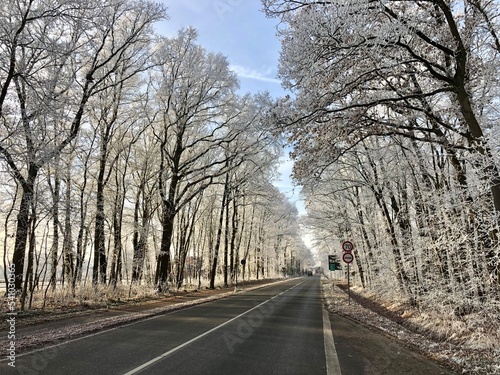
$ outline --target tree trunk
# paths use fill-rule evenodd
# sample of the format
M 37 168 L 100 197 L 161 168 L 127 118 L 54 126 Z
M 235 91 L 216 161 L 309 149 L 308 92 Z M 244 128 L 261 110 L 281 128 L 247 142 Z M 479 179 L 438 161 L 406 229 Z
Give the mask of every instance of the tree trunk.
M 34 185 L 39 169 L 36 165 L 30 164 L 28 171 L 28 177 L 26 181 L 21 182 L 22 192 L 21 200 L 17 217 L 17 222 L 15 240 L 13 258 L 12 263 L 15 268 L 15 288 L 18 293 L 22 292 L 25 258 L 25 253 L 28 239 L 30 219 L 30 210 L 33 204 L 34 194 Z
M 237 271 L 239 267 L 239 242 L 238 245 L 236 243 L 238 231 L 239 222 L 238 217 L 238 210 L 237 199 L 236 194 L 233 198 L 233 202 L 232 225 L 232 230 L 230 246 L 230 262 L 231 280 L 233 284 L 237 276 Z
M 484 134 L 476 117 L 473 110 L 468 93 L 464 85 L 458 85 L 456 92 L 460 110 L 469 128 L 472 140 L 478 151 L 486 160 L 485 165 L 476 166 L 485 174 L 481 177 L 488 183 L 493 203 L 494 210 L 498 216 L 500 218 L 500 172 L 495 162 L 491 149 L 484 138 Z M 488 249 L 485 250 L 485 256 L 488 267 L 488 272 L 492 275 L 496 274 L 495 279 L 500 280 L 500 264 L 493 248 L 498 245 L 498 227 L 487 237 L 483 236 L 489 244 Z M 500 226 L 500 219 L 497 222 L 497 227 Z
M 168 290 L 168 278 L 170 270 L 170 251 L 174 226 L 174 221 L 176 213 L 172 204 L 170 201 L 163 201 L 162 228 L 162 235 L 159 254 L 157 260 L 157 267 L 155 279 L 155 284 L 157 285 L 158 291 L 162 292 Z
M 185 266 L 187 257 L 191 243 L 195 227 L 195 223 L 197 216 L 198 210 L 201 200 L 200 199 L 192 205 L 188 206 L 193 208 L 191 212 L 191 209 L 187 210 L 186 216 L 183 222 L 181 230 L 182 230 L 180 245 L 179 258 L 179 264 L 177 278 L 177 289 L 181 288 L 184 278 Z M 192 217 L 189 217 L 190 212 Z
M 9 224 L 10 218 L 14 210 L 16 199 L 18 195 L 19 190 L 19 186 L 17 184 L 11 205 L 5 217 L 4 225 L 3 230 L 4 230 L 3 253 L 3 266 L 4 280 L 6 287 L 9 283 L 9 280 L 7 260 L 8 254 L 8 238 L 10 237 L 9 232 Z
M 248 231 L 248 235 L 247 242 L 243 259 L 245 259 L 245 264 L 243 265 L 242 276 L 243 281 L 245 280 L 246 272 L 247 274 L 246 270 L 249 269 L 249 260 L 247 259 L 250 253 L 250 249 L 253 231 L 255 216 L 255 205 L 252 205 L 252 211 L 249 230 Z
M 142 279 L 144 263 L 146 252 L 146 244 L 148 233 L 148 224 L 150 215 L 149 204 L 145 197 L 145 186 L 143 182 L 139 187 L 136 196 L 136 200 L 134 208 L 134 226 L 133 245 L 132 278 L 132 282 L 138 282 Z M 139 220 L 139 214 L 141 203 L 141 195 L 142 197 L 142 220 L 140 224 Z
M 162 236 L 159 255 L 157 261 L 157 268 L 155 278 L 155 283 L 160 292 L 168 290 L 168 278 L 170 270 L 170 251 L 174 227 L 174 221 L 176 216 L 175 199 L 178 183 L 181 181 L 175 172 L 171 178 L 167 199 L 162 199 L 162 206 L 163 210 L 162 217 Z
M 94 233 L 94 257 L 92 278 L 94 286 L 99 283 L 106 284 L 106 271 L 107 267 L 105 247 L 105 226 L 104 203 L 104 184 L 103 180 L 104 172 L 103 165 L 101 168 L 97 185 L 96 200 L 95 230 Z
M 389 236 L 392 247 L 392 251 L 396 268 L 396 277 L 401 291 L 409 296 L 412 294 L 407 291 L 408 277 L 404 269 L 402 262 L 402 258 L 397 237 L 396 231 L 387 206 L 380 191 L 379 192 L 374 186 L 372 189 L 375 195 L 377 203 L 381 210 L 386 223 L 386 231 Z
M 363 240 L 368 250 L 368 259 L 367 263 L 368 273 L 370 273 L 371 264 L 373 264 L 373 251 L 371 243 L 367 232 L 365 227 L 363 213 L 362 211 L 359 193 L 359 187 L 355 187 L 355 192 L 356 204 L 355 209 L 357 213 L 358 219 L 359 222 Z M 365 288 L 366 284 L 366 278 L 364 274 L 364 270 L 361 261 L 357 258 L 356 262 L 360 276 L 362 287 Z M 374 270 L 374 272 L 376 275 L 378 270 Z M 357 253 L 357 248 L 355 251 L 355 256 Z
M 28 308 L 31 308 L 31 305 L 33 293 L 33 269 L 34 259 L 35 243 L 36 215 L 36 211 L 33 204 L 31 206 L 32 212 L 28 223 L 29 229 L 28 257 L 28 261 L 26 273 L 26 277 L 24 281 L 24 284 L 20 299 L 21 309 L 23 312 L 25 309 L 25 304 L 28 291 L 30 291 L 30 299 Z
M 124 199 L 122 194 L 117 194 L 115 201 L 113 217 L 113 228 L 114 238 L 113 245 L 112 261 L 110 271 L 110 282 L 113 287 L 116 287 L 117 282 L 121 280 L 122 254 L 123 249 L 122 240 L 122 231 L 123 209 L 124 205 L 122 200 Z
M 210 280 L 210 289 L 215 289 L 215 278 L 217 270 L 218 256 L 221 241 L 222 229 L 224 221 L 224 215 L 227 197 L 228 191 L 228 178 L 226 175 L 226 182 L 224 186 L 224 190 L 222 200 L 221 208 L 219 216 L 219 224 L 215 244 L 213 258 L 213 262 L 211 267 Z
M 227 173 L 226 182 L 228 186 L 227 193 L 227 197 L 225 207 L 225 219 L 224 242 L 224 262 L 223 269 L 224 283 L 224 287 L 228 288 L 228 284 L 229 262 L 228 260 L 229 256 L 229 228 L 230 222 L 229 217 L 230 219 L 229 210 L 230 205 L 229 188 L 229 179 Z
M 73 244 L 72 234 L 71 213 L 71 170 L 69 164 L 68 166 L 66 177 L 65 211 L 65 219 L 63 245 L 63 284 L 66 279 L 70 284 L 74 278 L 74 256 L 72 248 Z
M 56 158 L 56 169 L 54 175 L 54 186 L 52 190 L 53 204 L 52 210 L 53 226 L 53 236 L 51 250 L 51 275 L 50 282 L 52 286 L 52 290 L 55 291 L 56 287 L 57 279 L 58 253 L 59 247 L 59 212 L 60 190 L 59 163 L 59 158 Z M 49 184 L 50 182 L 50 175 L 49 177 Z
M 76 247 L 76 251 L 75 270 L 73 276 L 73 290 L 75 290 L 77 282 L 81 282 L 83 272 L 84 254 L 84 246 L 86 246 L 86 241 L 84 245 L 84 235 L 86 231 L 86 227 L 85 223 L 87 210 L 87 205 L 85 199 L 85 191 L 87 183 L 88 170 L 89 158 L 87 154 L 84 165 L 83 183 L 79 195 L 79 228 L 77 238 Z

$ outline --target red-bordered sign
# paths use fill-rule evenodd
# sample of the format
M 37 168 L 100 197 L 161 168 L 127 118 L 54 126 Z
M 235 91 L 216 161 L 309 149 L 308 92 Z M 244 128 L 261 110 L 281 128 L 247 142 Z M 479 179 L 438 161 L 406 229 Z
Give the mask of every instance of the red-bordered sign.
M 347 252 L 343 254 L 343 258 L 342 256 L 344 262 L 348 264 L 353 262 L 354 256 L 349 252 Z
M 344 241 L 342 244 L 342 249 L 346 252 L 351 252 L 353 250 L 354 246 L 352 242 L 350 241 Z

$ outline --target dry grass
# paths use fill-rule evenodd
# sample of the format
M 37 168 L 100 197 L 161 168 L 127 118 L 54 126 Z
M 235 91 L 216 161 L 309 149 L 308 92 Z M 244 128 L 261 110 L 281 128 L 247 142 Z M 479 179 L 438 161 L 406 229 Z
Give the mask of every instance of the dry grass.
M 376 327 L 393 336 L 408 346 L 415 347 L 420 351 L 428 356 L 446 364 L 465 374 L 478 375 L 500 375 L 500 315 L 498 307 L 493 303 L 479 310 L 475 310 L 463 315 L 457 315 L 455 310 L 442 304 L 436 303 L 433 310 L 429 305 L 425 310 L 412 307 L 404 299 L 390 298 L 388 294 L 378 294 L 374 291 L 355 287 L 351 289 L 352 300 L 349 305 L 346 293 L 337 287 L 332 287 L 331 282 L 324 280 L 323 285 L 323 292 L 330 310 L 368 325 Z

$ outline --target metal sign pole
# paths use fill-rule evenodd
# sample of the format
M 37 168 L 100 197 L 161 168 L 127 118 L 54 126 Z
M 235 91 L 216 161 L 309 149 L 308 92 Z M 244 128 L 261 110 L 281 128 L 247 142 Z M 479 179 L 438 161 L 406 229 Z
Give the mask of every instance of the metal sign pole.
M 350 265 L 348 262 L 347 266 L 348 280 L 348 305 L 350 305 L 350 301 L 351 297 L 350 292 L 350 271 L 349 267 Z
M 343 259 L 346 264 L 347 262 L 347 266 L 348 292 L 348 304 L 350 305 L 351 296 L 350 295 L 350 264 L 353 260 L 354 258 L 351 252 L 354 248 L 354 244 L 350 241 L 344 241 L 342 244 L 342 248 L 344 252 L 343 255 Z

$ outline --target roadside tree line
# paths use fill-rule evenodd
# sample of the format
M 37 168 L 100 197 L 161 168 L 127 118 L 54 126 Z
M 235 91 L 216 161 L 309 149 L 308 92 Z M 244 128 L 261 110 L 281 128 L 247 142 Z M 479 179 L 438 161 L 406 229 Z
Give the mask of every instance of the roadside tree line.
M 266 95 L 237 95 L 238 81 L 224 56 L 207 51 L 196 42 L 197 32 L 190 28 L 180 30 L 174 38 L 154 34 L 153 24 L 166 18 L 165 7 L 148 1 L 109 0 L 105 1 L 53 0 L 4 1 L 1 6 L 0 97 L 0 153 L 2 170 L 3 269 L 6 282 L 8 264 L 15 265 L 15 287 L 21 294 L 21 307 L 30 306 L 35 292 L 51 293 L 61 286 L 76 296 L 82 286 L 149 285 L 163 291 L 189 283 L 199 287 L 206 283 L 213 289 L 219 279 L 225 285 L 234 284 L 238 278 L 274 277 L 299 271 L 310 256 L 300 240 L 296 211 L 272 184 L 280 151 L 279 139 L 273 136 L 266 119 L 270 98 Z
M 354 268 L 357 282 L 394 298 L 401 297 L 418 307 L 462 314 L 487 310 L 492 312 L 498 311 L 500 284 L 499 220 L 500 216 L 499 129 L 498 125 L 500 44 L 498 35 L 500 10 L 497 2 L 476 0 L 454 1 L 311 1 L 263 0 L 267 15 L 281 20 L 279 35 L 282 42 L 280 76 L 294 96 L 281 99 L 275 106 L 274 121 L 288 136 L 295 160 L 294 177 L 301 184 L 308 207 L 308 223 L 324 256 L 340 252 L 342 240 L 349 239 L 356 243 Z

